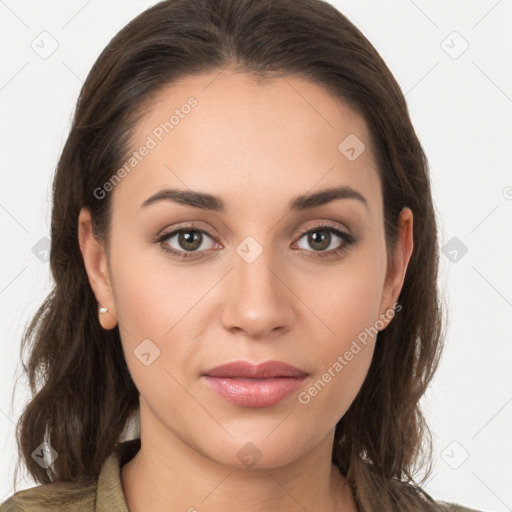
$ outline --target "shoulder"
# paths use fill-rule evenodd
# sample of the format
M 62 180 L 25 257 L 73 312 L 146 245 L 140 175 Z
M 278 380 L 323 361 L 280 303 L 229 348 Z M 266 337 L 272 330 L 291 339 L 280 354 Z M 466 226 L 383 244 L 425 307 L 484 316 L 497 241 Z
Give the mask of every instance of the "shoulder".
M 440 502 L 436 502 L 439 507 L 440 511 L 445 512 L 480 512 L 475 509 L 465 507 L 455 503 Z
M 411 483 L 399 482 L 399 484 L 404 492 L 410 496 L 414 496 L 416 504 L 418 508 L 429 512 L 481 512 L 474 509 L 465 507 L 456 503 L 451 503 L 443 501 L 437 501 L 424 490 L 424 489 L 417 485 L 412 485 Z
M 0 512 L 28 512 L 32 511 L 36 512 L 53 512 L 57 510 L 61 512 L 69 512 L 94 510 L 95 506 L 96 488 L 96 483 L 87 484 L 80 486 L 76 484 L 64 482 L 56 483 L 44 484 L 17 492 L 6 501 L 0 504 Z
M 104 462 L 98 476 L 82 482 L 57 482 L 39 485 L 35 487 L 19 491 L 13 495 L 6 501 L 0 504 L 0 512 L 85 512 L 99 510 L 128 512 L 125 501 L 122 487 L 120 469 L 122 465 L 133 457 L 140 448 L 140 439 L 125 441 L 115 447 L 110 455 Z

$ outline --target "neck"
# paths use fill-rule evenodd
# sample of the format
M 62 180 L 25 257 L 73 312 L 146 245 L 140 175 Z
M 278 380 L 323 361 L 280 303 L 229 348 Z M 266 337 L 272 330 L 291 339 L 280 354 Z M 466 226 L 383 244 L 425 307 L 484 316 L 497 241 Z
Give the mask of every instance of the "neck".
M 245 512 L 275 512 L 285 510 L 319 510 L 335 512 L 353 512 L 357 511 L 348 483 L 331 460 L 333 436 L 291 463 L 278 467 L 259 468 L 255 466 L 241 469 L 218 463 L 182 441 L 162 425 L 156 426 L 152 423 L 150 431 L 145 430 L 145 422 L 141 420 L 141 447 L 134 458 L 121 467 L 121 478 L 126 501 L 130 512 L 158 512 L 165 510 L 196 512 L 206 509 L 210 512 L 221 512 L 238 509 L 242 504 Z

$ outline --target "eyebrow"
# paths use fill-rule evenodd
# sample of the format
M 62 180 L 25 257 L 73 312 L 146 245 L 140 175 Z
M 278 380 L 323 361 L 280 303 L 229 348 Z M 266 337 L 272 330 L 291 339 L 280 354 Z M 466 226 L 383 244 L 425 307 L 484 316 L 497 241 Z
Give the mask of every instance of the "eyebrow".
M 140 206 L 141 209 L 160 201 L 170 201 L 187 206 L 222 213 L 226 211 L 226 206 L 224 201 L 219 197 L 211 194 L 189 190 L 175 189 L 162 189 L 144 201 Z M 363 203 L 368 209 L 368 203 L 365 197 L 359 192 L 348 186 L 327 188 L 314 193 L 308 193 L 297 196 L 290 201 L 288 205 L 289 211 L 302 211 L 323 205 L 339 199 L 355 199 Z

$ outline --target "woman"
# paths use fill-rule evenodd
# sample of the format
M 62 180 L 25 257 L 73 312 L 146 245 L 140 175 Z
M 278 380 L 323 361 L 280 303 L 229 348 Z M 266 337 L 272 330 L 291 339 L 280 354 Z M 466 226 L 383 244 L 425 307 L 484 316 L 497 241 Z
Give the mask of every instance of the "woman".
M 430 461 L 420 448 L 429 435 L 418 404 L 437 366 L 442 342 L 442 318 L 437 286 L 438 244 L 427 162 L 414 130 L 400 88 L 373 46 L 340 12 L 321 0 L 166 0 L 155 5 L 130 22 L 103 51 L 82 87 L 72 127 L 56 171 L 53 193 L 51 268 L 56 285 L 28 328 L 23 343 L 32 342 L 28 373 L 34 395 L 19 420 L 19 453 L 39 486 L 14 494 L 0 510 L 118 510 L 122 511 L 199 510 L 285 510 L 376 511 L 469 510 L 432 500 L 414 480 L 415 470 Z M 129 435 L 140 417 L 140 433 Z

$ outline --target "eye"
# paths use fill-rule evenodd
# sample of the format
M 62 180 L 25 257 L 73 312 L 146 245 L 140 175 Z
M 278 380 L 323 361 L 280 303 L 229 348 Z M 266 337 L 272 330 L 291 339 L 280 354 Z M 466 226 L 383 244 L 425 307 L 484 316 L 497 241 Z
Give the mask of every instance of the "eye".
M 355 243 L 355 238 L 342 230 L 335 225 L 328 223 L 323 223 L 311 228 L 301 231 L 302 236 L 297 243 L 306 238 L 306 243 L 313 248 L 313 253 L 310 257 L 316 258 L 319 257 L 335 257 L 347 250 L 350 245 Z M 336 243 L 336 239 L 341 240 L 341 242 Z
M 183 226 L 183 227 L 161 235 L 156 240 L 165 252 L 167 252 L 180 259 L 184 259 L 198 257 L 197 253 L 207 251 L 210 249 L 215 248 L 220 244 L 214 243 L 213 247 L 204 247 L 209 245 L 204 237 L 214 241 L 206 231 L 190 226 Z

